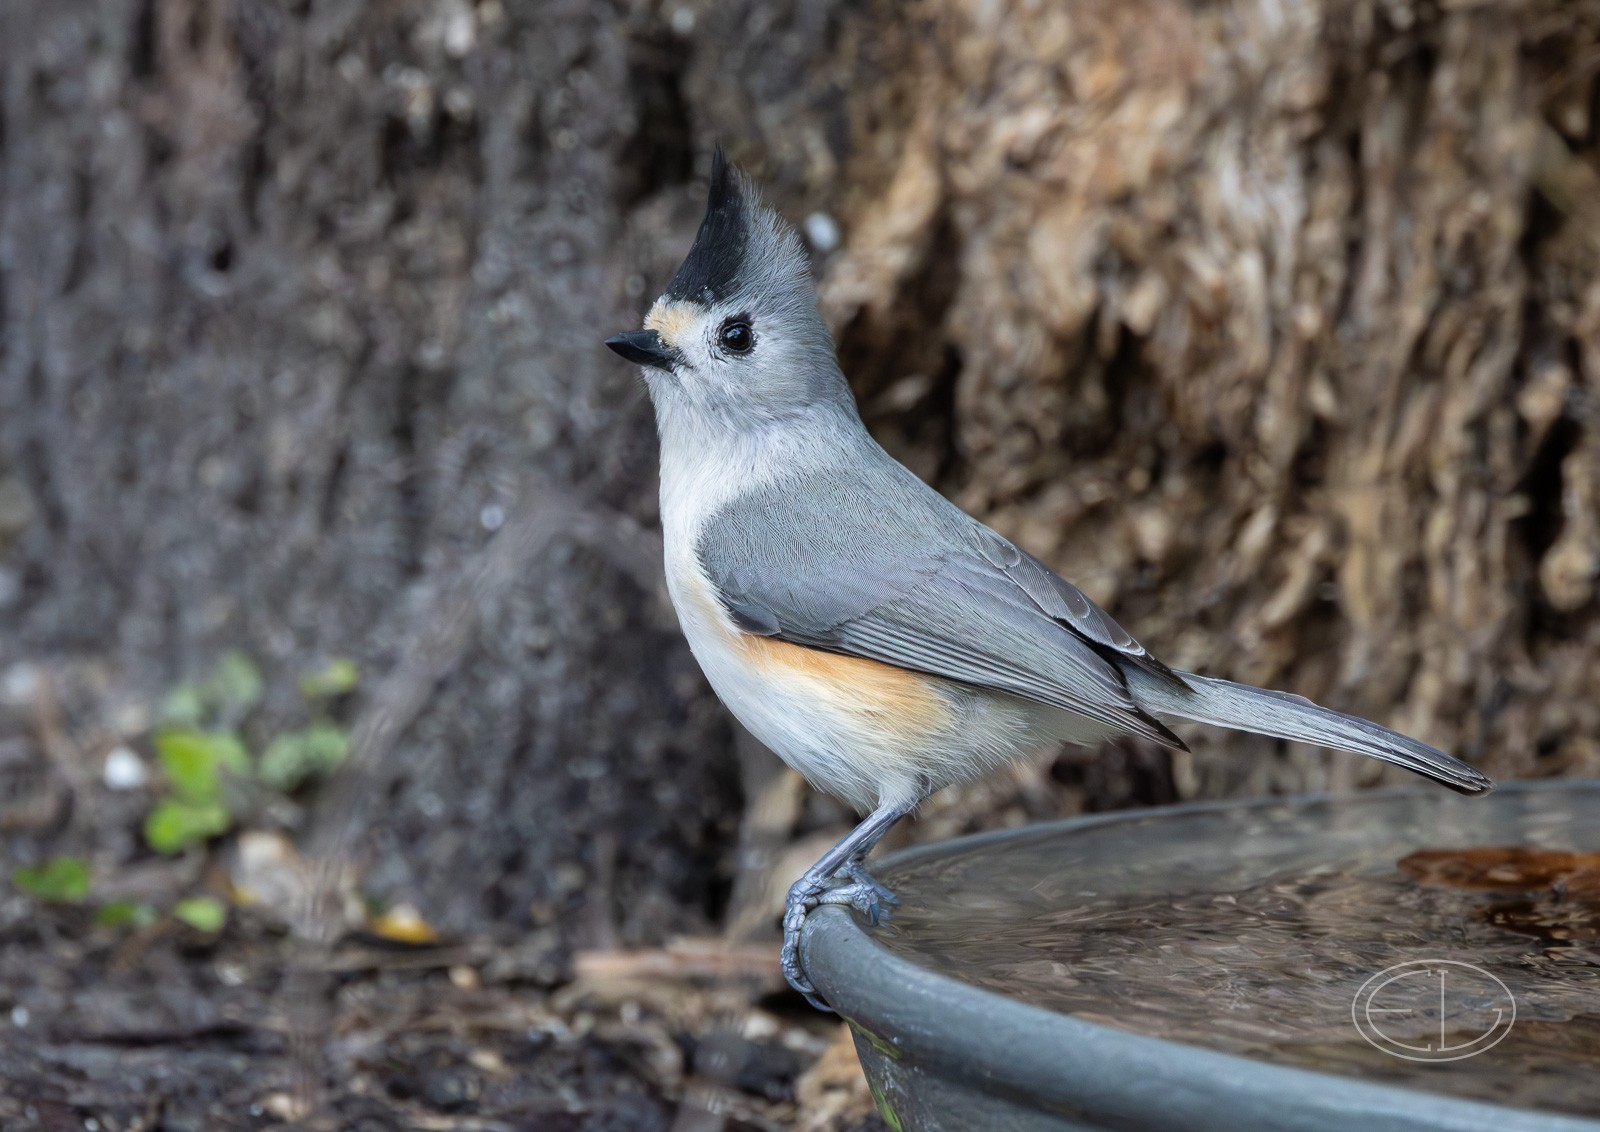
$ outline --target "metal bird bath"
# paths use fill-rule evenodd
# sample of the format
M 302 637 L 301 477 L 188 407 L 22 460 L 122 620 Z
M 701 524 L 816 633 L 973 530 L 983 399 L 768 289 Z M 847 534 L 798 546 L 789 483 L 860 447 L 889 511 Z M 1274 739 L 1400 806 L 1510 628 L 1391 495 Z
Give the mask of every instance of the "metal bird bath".
M 1508 785 L 1484 799 L 1423 789 L 1112 814 L 974 837 L 891 855 L 873 871 L 901 897 L 892 922 L 875 930 L 841 907 L 826 907 L 809 917 L 801 947 L 807 973 L 850 1025 L 882 1115 L 895 1129 L 1024 1132 L 1100 1129 L 1325 1130 L 1369 1129 L 1600 1132 L 1600 780 Z

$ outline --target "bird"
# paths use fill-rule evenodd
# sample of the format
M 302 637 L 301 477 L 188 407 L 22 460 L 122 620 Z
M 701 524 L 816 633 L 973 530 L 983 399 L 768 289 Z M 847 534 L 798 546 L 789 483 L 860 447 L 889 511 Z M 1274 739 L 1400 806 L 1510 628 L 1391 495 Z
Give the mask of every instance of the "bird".
M 660 508 L 667 589 L 691 651 L 720 700 L 752 734 L 816 787 L 849 803 L 865 818 L 794 883 L 785 902 L 780 962 L 787 981 L 818 1009 L 829 1010 L 803 969 L 798 943 L 807 914 L 822 904 L 850 905 L 877 925 L 898 901 L 865 867 L 866 856 L 889 829 L 935 791 L 1043 751 L 1130 735 L 1173 749 L 1187 749 L 1169 723 L 1191 721 L 1366 755 L 1411 770 L 1468 795 L 1489 791 L 1493 781 L 1451 755 L 1362 718 L 1321 707 L 1302 697 L 1169 668 L 1073 584 L 935 491 L 876 443 L 863 422 L 822 317 L 804 244 L 718 146 L 712 157 L 706 211 L 687 255 L 638 329 L 606 338 L 608 348 L 641 368 L 660 437 Z

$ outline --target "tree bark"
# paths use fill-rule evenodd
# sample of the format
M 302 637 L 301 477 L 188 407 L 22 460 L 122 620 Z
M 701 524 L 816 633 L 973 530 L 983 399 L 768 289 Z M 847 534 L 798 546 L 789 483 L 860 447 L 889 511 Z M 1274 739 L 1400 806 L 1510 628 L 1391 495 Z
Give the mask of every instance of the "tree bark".
M 739 802 L 729 729 L 676 634 L 647 567 L 655 518 L 651 419 L 633 375 L 596 343 L 639 318 L 693 235 L 705 152 L 719 137 L 813 238 L 825 309 L 873 429 L 925 476 L 1074 579 L 1170 663 L 1293 690 L 1403 728 L 1507 776 L 1599 771 L 1600 299 L 1594 74 L 1600 10 L 1593 2 L 1194 4 L 1181 0 L 1036 6 L 725 1 L 697 5 L 103 0 L 96 4 L 7 4 L 0 20 L 4 115 L 0 146 L 0 649 L 6 657 L 107 657 L 113 686 L 147 698 L 234 646 L 288 675 L 317 656 L 355 654 L 367 673 L 360 790 L 377 888 L 413 892 L 446 927 L 563 919 L 603 939 L 655 940 L 717 914 Z M 1375 767 L 1199 733 L 1192 760 L 1132 752 L 1141 779 L 1059 768 L 1081 805 L 1336 785 L 1379 777 Z

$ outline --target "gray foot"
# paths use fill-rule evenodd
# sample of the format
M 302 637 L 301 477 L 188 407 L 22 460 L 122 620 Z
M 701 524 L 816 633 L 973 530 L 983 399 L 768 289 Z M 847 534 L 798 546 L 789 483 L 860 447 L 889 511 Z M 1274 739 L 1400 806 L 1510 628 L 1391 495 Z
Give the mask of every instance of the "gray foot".
M 873 927 L 882 924 L 898 901 L 891 891 L 871 877 L 860 862 L 849 862 L 830 878 L 807 872 L 789 890 L 783 924 L 784 936 L 780 957 L 781 967 L 788 982 L 819 1010 L 831 1012 L 831 1008 L 817 996 L 815 988 L 806 977 L 800 963 L 798 947 L 801 929 L 809 912 L 821 904 L 845 904 L 866 916 Z
M 892 909 L 900 904 L 898 898 L 886 887 L 870 875 L 862 862 L 850 862 L 837 875 L 848 879 L 849 883 L 830 887 L 819 899 L 821 903 L 848 904 L 867 918 L 872 926 L 877 927 L 888 920 Z

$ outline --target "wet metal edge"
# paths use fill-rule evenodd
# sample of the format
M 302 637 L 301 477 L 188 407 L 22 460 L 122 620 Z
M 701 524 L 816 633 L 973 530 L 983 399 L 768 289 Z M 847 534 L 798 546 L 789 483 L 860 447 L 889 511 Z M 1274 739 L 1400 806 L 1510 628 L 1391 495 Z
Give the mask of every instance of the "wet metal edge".
M 1400 1132 L 1600 1132 L 1599 1120 L 1508 1107 L 1266 1063 L 1105 1027 L 1008 998 L 923 969 L 877 945 L 866 927 L 842 907 L 825 905 L 808 916 L 801 943 L 803 966 L 825 999 L 851 1023 L 875 1094 L 894 1127 L 912 1130 L 1047 1129 L 1179 1129 L 1203 1132 L 1342 1132 L 1354 1128 Z M 1239 802 L 1206 803 L 1123 812 L 982 834 L 893 854 L 880 863 L 882 872 L 931 854 L 961 854 L 995 840 L 1171 815 L 1242 807 Z M 1500 793 L 1559 790 L 1600 800 L 1600 781 L 1562 781 L 1502 785 Z M 1332 800 L 1324 795 L 1265 799 L 1243 805 L 1302 807 Z M 937 1107 L 918 1103 L 919 1081 L 938 1097 Z M 1382 796 L 1424 793 L 1405 788 L 1371 793 Z

